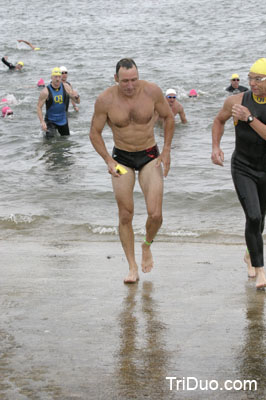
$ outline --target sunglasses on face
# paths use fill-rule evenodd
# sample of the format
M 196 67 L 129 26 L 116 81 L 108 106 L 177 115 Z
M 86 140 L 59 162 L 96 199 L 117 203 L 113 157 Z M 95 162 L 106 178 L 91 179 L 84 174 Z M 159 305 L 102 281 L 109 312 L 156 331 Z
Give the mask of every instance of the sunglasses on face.
M 176 96 L 167 96 L 167 98 L 172 99 L 176 99 Z
M 62 74 L 67 74 L 69 72 L 62 72 Z
M 248 76 L 249 83 L 250 82 L 253 80 L 257 83 L 258 83 L 262 82 L 266 80 L 266 77 L 252 77 Z
M 233 81 L 239 81 L 239 79 L 238 78 L 234 78 L 234 79 L 231 80 Z

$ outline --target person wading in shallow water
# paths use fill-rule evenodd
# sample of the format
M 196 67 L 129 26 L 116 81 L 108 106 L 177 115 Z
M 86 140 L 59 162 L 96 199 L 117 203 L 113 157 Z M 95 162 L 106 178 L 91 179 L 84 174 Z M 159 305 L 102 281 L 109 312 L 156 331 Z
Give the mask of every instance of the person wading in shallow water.
M 112 176 L 112 182 L 119 212 L 119 230 L 120 238 L 129 266 L 129 273 L 124 280 L 125 283 L 134 283 L 139 280 L 138 267 L 135 259 L 134 240 L 134 234 L 132 224 L 134 210 L 133 195 L 135 180 L 135 171 L 138 171 L 138 179 L 145 198 L 148 216 L 146 223 L 146 235 L 142 244 L 142 269 L 143 273 L 150 272 L 153 267 L 153 260 L 150 247 L 162 223 L 163 176 L 166 177 L 170 168 L 170 150 L 174 129 L 174 116 L 161 90 L 157 85 L 139 79 L 138 69 L 133 59 L 125 58 L 117 62 L 115 78 L 116 85 L 110 87 L 100 94 L 96 101 L 90 131 L 90 139 L 95 149 L 107 164 L 108 171 Z M 155 111 L 164 119 L 164 144 L 161 155 L 155 141 L 154 132 Z M 103 128 L 107 122 L 113 132 L 114 146 L 112 156 L 108 153 L 102 135 Z M 119 169 L 118 165 L 122 165 L 123 169 Z
M 266 58 L 261 58 L 252 65 L 248 76 L 251 90 L 231 96 L 225 100 L 224 104 L 214 121 L 212 129 L 212 160 L 214 164 L 223 166 L 224 158 L 224 154 L 220 147 L 220 143 L 224 130 L 224 125 L 229 118 L 233 115 L 236 135 L 234 154 L 232 156 L 231 165 L 232 177 L 239 200 L 243 208 L 246 219 L 245 235 L 247 247 L 247 251 L 244 258 L 248 266 L 248 275 L 251 277 L 256 277 L 256 286 L 258 289 L 266 287 L 266 280 L 264 268 L 263 245 L 263 239 L 262 235 L 264 227 L 266 208 Z
M 66 67 L 65 66 L 61 66 L 60 69 L 62 75 L 61 80 L 62 78 L 62 83 L 67 84 L 73 89 L 72 85 L 71 84 L 67 79 L 68 79 L 68 72 Z M 75 101 L 71 99 L 71 102 L 75 111 L 78 112 L 79 110 L 76 104 L 80 104 L 80 96 L 77 94 Z M 68 111 L 69 105 L 69 98 L 68 98 L 66 106 L 66 111 Z
M 61 71 L 58 67 L 54 67 L 52 71 L 51 76 L 51 83 L 40 92 L 39 98 L 37 106 L 37 114 L 39 118 L 41 125 L 42 130 L 46 132 L 46 138 L 55 137 L 57 130 L 61 136 L 65 136 L 70 134 L 69 130 L 66 107 L 67 100 L 68 96 L 75 101 L 79 100 L 79 96 L 75 90 L 74 90 L 67 84 L 62 83 L 61 78 Z M 45 120 L 43 117 L 42 108 L 45 103 L 46 105 L 46 109 Z

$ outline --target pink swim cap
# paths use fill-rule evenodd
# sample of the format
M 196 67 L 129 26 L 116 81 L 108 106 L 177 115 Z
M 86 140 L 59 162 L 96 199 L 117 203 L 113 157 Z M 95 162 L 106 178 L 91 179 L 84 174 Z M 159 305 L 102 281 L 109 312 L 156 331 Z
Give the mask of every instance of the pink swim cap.
M 2 100 L 1 98 L 1 103 L 3 103 L 9 101 L 5 98 L 3 98 Z
M 189 93 L 189 97 L 197 97 L 197 93 L 195 89 L 191 89 Z
M 6 106 L 2 108 L 2 117 L 5 117 L 7 115 L 13 114 L 13 112 L 11 108 L 7 106 Z
M 37 84 L 37 86 L 41 87 L 39 86 L 45 86 L 45 83 L 43 79 L 42 78 L 40 79 L 39 80 Z

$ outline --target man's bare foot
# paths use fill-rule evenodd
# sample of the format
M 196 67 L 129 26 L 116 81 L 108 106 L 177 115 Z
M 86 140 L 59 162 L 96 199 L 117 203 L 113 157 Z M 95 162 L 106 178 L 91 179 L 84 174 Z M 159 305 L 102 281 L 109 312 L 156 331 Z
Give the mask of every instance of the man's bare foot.
M 130 270 L 128 276 L 124 279 L 124 283 L 128 284 L 132 284 L 138 282 L 139 278 L 138 272 L 138 268 L 133 268 L 135 269 Z
M 257 277 L 256 276 L 256 272 L 255 267 L 252 266 L 249 253 L 246 251 L 244 258 L 245 263 L 246 262 L 248 269 L 248 277 L 253 278 Z
M 153 267 L 153 259 L 152 254 L 150 249 L 150 245 L 145 244 L 147 243 L 142 243 L 142 264 L 141 262 L 142 267 L 142 271 L 145 273 L 147 273 L 151 271 Z
M 258 289 L 262 289 L 266 288 L 266 279 L 265 272 L 263 267 L 259 268 L 256 268 L 256 278 L 257 276 L 256 283 L 256 288 Z

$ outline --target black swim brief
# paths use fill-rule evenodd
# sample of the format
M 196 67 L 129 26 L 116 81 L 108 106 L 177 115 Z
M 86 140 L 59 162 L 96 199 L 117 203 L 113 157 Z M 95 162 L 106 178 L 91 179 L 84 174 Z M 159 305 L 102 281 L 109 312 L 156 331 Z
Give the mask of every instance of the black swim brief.
M 113 149 L 112 156 L 114 160 L 123 165 L 136 170 L 141 170 L 146 164 L 155 159 L 160 155 L 159 150 L 157 145 L 142 151 L 134 152 L 130 152 L 119 149 L 115 147 Z

